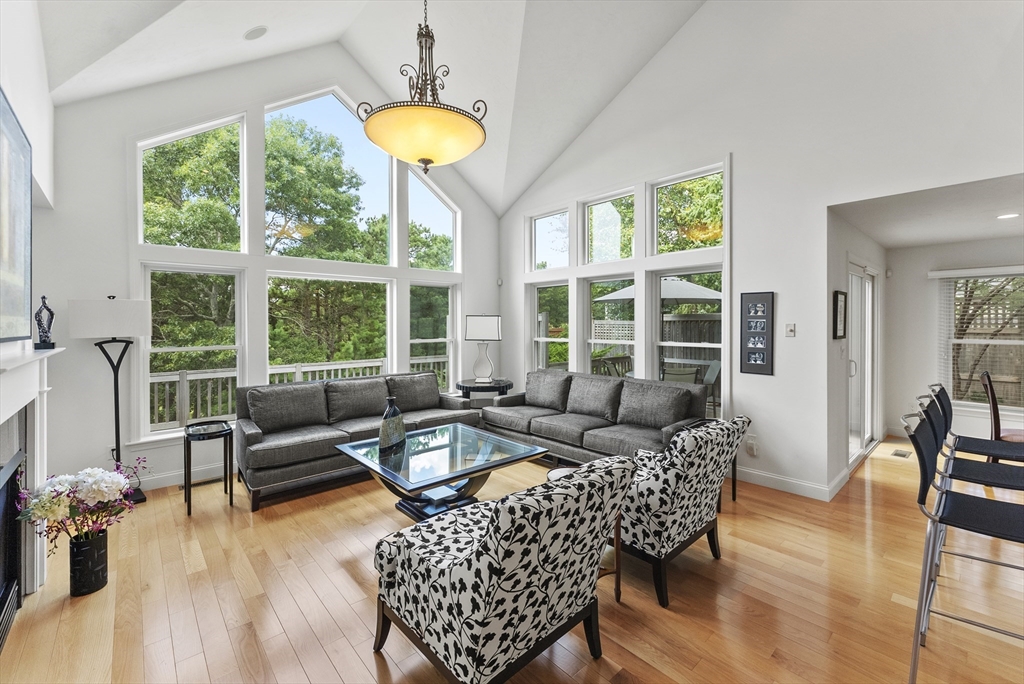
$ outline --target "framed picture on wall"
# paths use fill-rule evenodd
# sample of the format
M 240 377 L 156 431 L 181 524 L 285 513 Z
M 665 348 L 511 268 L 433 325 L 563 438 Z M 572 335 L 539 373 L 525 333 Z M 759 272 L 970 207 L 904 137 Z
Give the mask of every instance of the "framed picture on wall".
M 4 93 L 0 89 L 0 167 L 3 171 L 0 175 L 0 342 L 31 339 L 32 335 L 31 279 L 31 231 L 32 207 L 31 146 Z
M 740 372 L 773 375 L 774 345 L 774 292 L 741 293 L 740 350 Z
M 846 317 L 847 317 L 846 305 L 847 299 L 847 293 L 839 290 L 833 292 L 833 339 L 845 339 L 847 335 L 846 331 L 847 327 Z

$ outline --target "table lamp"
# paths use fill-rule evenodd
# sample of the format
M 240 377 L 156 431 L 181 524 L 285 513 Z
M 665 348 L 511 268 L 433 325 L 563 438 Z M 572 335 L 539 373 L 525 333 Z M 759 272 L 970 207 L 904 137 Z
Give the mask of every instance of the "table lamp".
M 150 300 L 116 299 L 113 295 L 104 300 L 69 300 L 69 317 L 70 337 L 80 339 L 106 338 L 95 343 L 105 357 L 113 372 L 114 427 L 115 431 L 115 462 L 121 463 L 120 417 L 119 396 L 119 370 L 128 350 L 135 340 L 126 338 L 143 337 L 151 334 L 151 317 Z M 131 498 L 134 503 L 146 502 L 146 497 L 140 487 L 136 487 Z M 109 345 L 117 355 L 116 361 L 108 350 Z
M 492 379 L 493 366 L 488 356 L 488 345 L 490 341 L 501 341 L 501 319 L 500 315 L 466 315 L 465 341 L 478 341 L 478 356 L 473 368 L 477 383 L 490 383 Z

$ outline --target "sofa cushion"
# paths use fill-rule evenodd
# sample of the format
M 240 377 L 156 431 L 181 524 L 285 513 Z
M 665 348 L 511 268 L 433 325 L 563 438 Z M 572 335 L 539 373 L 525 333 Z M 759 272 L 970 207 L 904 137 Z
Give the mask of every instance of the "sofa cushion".
M 386 377 L 390 393 L 395 399 L 395 403 L 402 412 L 426 409 L 437 408 L 440 402 L 437 378 L 433 371 L 423 373 L 405 374 Z
M 623 379 L 582 374 L 575 374 L 573 378 L 571 387 L 569 391 L 566 412 L 599 417 L 612 422 L 616 421 L 623 384 Z
M 369 416 L 382 416 L 387 406 L 388 388 L 387 380 L 382 376 L 357 378 L 327 381 L 325 385 L 328 409 L 328 423 L 334 423 L 348 419 Z
M 674 383 L 648 382 L 626 379 L 623 384 L 617 422 L 621 424 L 627 424 L 660 429 L 684 419 L 687 415 L 692 396 L 690 391 Z
M 611 422 L 599 417 L 579 414 L 568 413 L 556 415 L 535 417 L 530 421 L 530 433 L 536 435 L 579 446 L 583 446 L 584 433 L 589 430 L 610 426 Z
M 271 433 L 303 426 L 316 425 L 326 425 L 328 421 L 327 405 L 323 382 L 291 383 L 260 386 L 249 389 L 246 396 L 250 417 L 264 433 Z
M 496 406 L 492 407 L 483 407 L 482 412 L 483 420 L 487 423 L 529 435 L 531 419 L 542 416 L 561 415 L 559 411 L 554 409 L 535 406 L 513 406 L 507 407 Z
M 379 437 L 380 428 L 382 421 L 382 417 L 370 416 L 353 418 L 331 424 L 332 428 L 346 432 L 350 435 L 350 441 L 353 442 Z M 404 420 L 404 413 L 403 415 L 403 422 L 408 430 L 415 429 L 415 424 L 411 425 Z
M 246 457 L 246 467 L 255 469 L 281 466 L 336 455 L 335 445 L 350 442 L 350 435 L 325 425 L 307 425 L 307 426 L 284 430 L 264 435 L 263 441 L 248 447 Z
M 403 420 L 406 424 L 415 423 L 418 429 L 426 429 L 458 422 L 472 426 L 476 426 L 479 421 L 479 414 L 473 410 L 457 410 L 436 408 L 413 411 L 403 413 Z
M 583 447 L 603 454 L 632 456 L 638 449 L 642 449 L 656 452 L 664 450 L 661 431 L 656 428 L 624 424 L 619 424 L 587 431 L 583 437 Z
M 555 410 L 561 412 L 565 411 L 572 378 L 568 373 L 559 371 L 534 371 L 527 374 L 527 378 L 525 394 L 526 404 Z

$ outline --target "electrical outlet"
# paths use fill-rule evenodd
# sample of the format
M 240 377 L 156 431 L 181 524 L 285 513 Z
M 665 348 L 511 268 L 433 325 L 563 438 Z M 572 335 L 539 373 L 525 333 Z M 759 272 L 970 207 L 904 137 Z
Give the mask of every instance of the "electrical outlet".
M 745 441 L 746 445 L 746 450 L 749 456 L 758 456 L 758 446 L 757 439 L 756 435 L 748 434 Z
M 796 326 L 794 322 L 789 324 L 785 324 L 785 337 L 796 337 Z

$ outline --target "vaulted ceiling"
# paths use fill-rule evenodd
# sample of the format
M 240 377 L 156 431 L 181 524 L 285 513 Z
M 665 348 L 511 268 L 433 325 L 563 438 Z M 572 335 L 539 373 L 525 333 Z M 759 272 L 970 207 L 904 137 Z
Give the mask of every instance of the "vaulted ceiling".
M 639 0 L 621 1 L 567 0 L 504 0 L 484 1 L 432 0 L 428 20 L 436 36 L 435 62 L 452 68 L 441 97 L 447 102 L 467 109 L 478 98 L 488 102 L 486 146 L 454 166 L 497 214 L 501 215 L 568 146 L 701 6 L 703 0 Z M 422 19 L 422 2 L 399 0 L 320 1 L 299 0 L 46 0 L 38 3 L 51 92 L 58 105 L 338 40 L 392 99 L 408 99 L 408 84 L 398 71 L 401 63 L 417 63 L 416 26 Z M 242 33 L 260 24 L 269 28 L 267 35 L 255 41 L 243 40 Z

